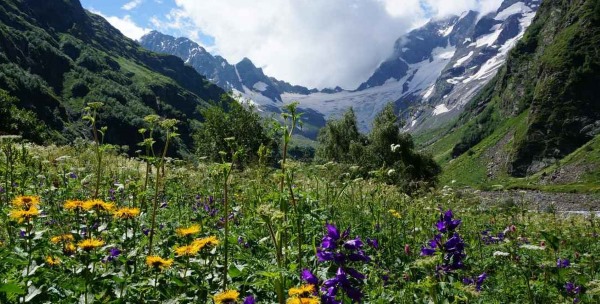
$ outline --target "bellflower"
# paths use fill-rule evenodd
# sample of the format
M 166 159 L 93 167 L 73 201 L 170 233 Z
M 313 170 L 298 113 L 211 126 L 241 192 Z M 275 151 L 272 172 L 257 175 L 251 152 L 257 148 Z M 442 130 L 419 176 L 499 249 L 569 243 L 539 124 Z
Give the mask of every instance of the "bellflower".
M 567 259 L 563 259 L 559 258 L 557 261 L 557 268 L 568 268 L 570 265 L 570 261 Z

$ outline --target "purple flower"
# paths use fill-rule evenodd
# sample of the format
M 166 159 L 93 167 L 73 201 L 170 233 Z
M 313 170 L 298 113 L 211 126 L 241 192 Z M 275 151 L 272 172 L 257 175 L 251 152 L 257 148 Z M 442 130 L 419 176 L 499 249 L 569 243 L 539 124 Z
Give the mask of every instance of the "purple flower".
M 314 286 L 318 285 L 318 278 L 311 272 L 307 269 L 303 269 L 301 275 L 302 280 L 307 283 L 309 284 L 316 285 Z
M 567 259 L 563 259 L 559 258 L 557 261 L 557 264 L 556 264 L 558 268 L 568 268 L 570 265 L 570 261 Z
M 375 249 L 378 249 L 379 247 L 379 245 L 377 239 L 373 239 L 367 238 L 367 244 Z
M 349 240 L 344 243 L 344 248 L 348 249 L 349 250 L 355 250 L 359 249 L 363 247 L 363 243 L 358 236 L 356 239 Z
M 452 232 L 461 224 L 461 220 L 460 219 L 454 220 L 453 218 L 453 214 L 452 210 L 447 210 L 445 213 L 440 216 L 440 220 L 436 223 L 436 227 L 440 232 L 444 233 L 448 231 Z
M 581 286 L 578 286 L 571 282 L 567 282 L 564 287 L 565 287 L 566 292 L 569 294 L 575 295 L 581 293 Z
M 253 295 L 249 295 L 247 296 L 246 296 L 243 302 L 243 304 L 256 304 L 255 299 Z
M 121 250 L 115 247 L 111 247 L 113 248 L 109 249 L 109 255 L 107 259 L 109 262 L 113 261 L 121 254 Z
M 322 240 L 321 244 L 321 248 L 329 250 L 334 250 L 336 247 L 337 246 L 336 242 L 337 241 L 332 238 L 328 236 L 325 236 Z
M 477 277 L 476 284 L 476 290 L 479 291 L 481 290 L 481 286 L 483 282 L 487 279 L 488 276 L 485 272 L 483 273 Z
M 443 264 L 436 269 L 448 272 L 465 267 L 462 260 L 467 256 L 464 252 L 464 242 L 458 233 L 454 231 L 461 223 L 461 220 L 454 220 L 452 211 L 448 210 L 440 215 L 440 221 L 437 222 L 436 226 L 442 234 L 435 235 L 433 239 L 429 240 L 427 246 L 421 246 L 421 256 L 430 256 L 435 254 L 436 250 L 443 253 Z M 441 242 L 444 234 L 447 238 L 446 242 Z M 487 231 L 483 233 L 487 234 Z
M 19 235 L 21 238 L 25 238 L 26 236 L 26 231 L 24 230 L 20 230 Z
M 328 237 L 335 241 L 337 241 L 340 237 L 339 231 L 336 226 L 335 226 L 331 224 L 326 224 L 327 234 Z

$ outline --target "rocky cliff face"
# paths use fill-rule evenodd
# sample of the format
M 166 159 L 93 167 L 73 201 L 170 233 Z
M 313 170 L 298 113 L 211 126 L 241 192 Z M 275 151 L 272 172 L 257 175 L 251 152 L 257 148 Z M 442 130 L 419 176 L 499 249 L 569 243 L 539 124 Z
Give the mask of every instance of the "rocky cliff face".
M 496 164 L 483 153 L 481 160 L 500 167 L 502 173 L 517 177 L 532 175 L 562 159 L 600 134 L 600 102 L 598 98 L 600 75 L 600 0 L 581 0 L 573 1 L 545 0 L 528 30 L 508 55 L 505 63 L 498 74 L 467 106 L 452 130 L 463 130 L 461 138 L 453 149 L 453 158 L 466 158 L 473 149 L 484 151 L 495 141 L 491 136 L 495 132 L 495 137 L 504 136 L 507 140 L 501 150 L 504 155 L 503 164 Z M 498 133 L 500 129 L 507 130 L 503 135 Z M 515 125 L 510 125 L 509 121 L 516 121 Z

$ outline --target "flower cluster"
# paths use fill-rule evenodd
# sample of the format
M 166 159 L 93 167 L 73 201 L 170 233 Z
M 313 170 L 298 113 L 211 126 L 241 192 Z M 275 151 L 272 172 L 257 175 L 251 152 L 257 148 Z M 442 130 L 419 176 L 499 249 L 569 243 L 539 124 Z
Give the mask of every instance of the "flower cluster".
M 582 292 L 582 290 L 581 286 L 578 286 L 571 282 L 567 282 L 564 286 L 565 290 L 566 291 L 568 295 L 573 297 L 573 303 L 577 303 L 580 301 L 578 297 Z
M 466 256 L 464 249 L 464 242 L 460 235 L 455 231 L 461 223 L 461 219 L 453 219 L 453 215 L 452 210 L 448 210 L 440 215 L 440 219 L 435 226 L 440 233 L 436 234 L 427 244 L 428 247 L 422 246 L 421 251 L 421 256 L 432 256 L 437 250 L 443 254 L 443 261 L 442 266 L 438 268 L 445 272 L 450 272 L 464 267 L 463 261 Z M 446 240 L 444 242 L 444 236 Z
M 10 217 L 21 223 L 25 221 L 29 222 L 32 219 L 40 215 L 40 212 L 38 208 L 40 203 L 39 197 L 35 196 L 17 196 L 12 202 L 14 209 L 10 211 Z
M 364 248 L 364 244 L 359 237 L 354 238 L 350 238 L 350 229 L 348 228 L 341 234 L 336 226 L 331 224 L 326 224 L 326 234 L 323 238 L 320 247 L 317 248 L 317 257 L 320 262 L 331 262 L 338 267 L 334 276 L 324 281 L 321 286 L 322 295 L 321 302 L 326 304 L 331 303 L 339 303 L 336 298 L 340 290 L 355 302 L 360 302 L 363 295 L 359 287 L 366 276 L 349 265 L 352 263 L 358 262 L 367 263 L 371 261 L 370 257 L 366 255 Z M 305 269 L 302 273 L 302 278 L 307 284 L 315 286 L 320 282 L 310 271 Z M 371 244 L 377 244 L 376 240 L 371 240 Z
M 489 230 L 485 230 L 481 232 L 481 240 L 482 240 L 484 244 L 488 245 L 493 244 L 497 244 L 503 241 L 505 237 L 505 233 L 501 232 L 496 235 L 491 234 Z
M 557 268 L 568 268 L 570 265 L 570 261 L 567 259 L 563 259 L 559 258 L 557 261 L 556 266 L 557 264 Z

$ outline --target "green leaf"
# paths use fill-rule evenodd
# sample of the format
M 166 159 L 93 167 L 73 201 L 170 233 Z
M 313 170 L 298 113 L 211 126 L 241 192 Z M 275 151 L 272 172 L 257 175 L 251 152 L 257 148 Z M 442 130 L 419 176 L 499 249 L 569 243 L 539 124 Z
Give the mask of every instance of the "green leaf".
M 556 251 L 559 247 L 559 241 L 558 237 L 546 231 L 541 231 L 541 233 L 544 238 L 549 244 L 552 249 Z
M 236 265 L 232 264 L 231 264 L 228 270 L 228 273 L 231 278 L 236 278 L 241 276 L 242 275 L 242 271 L 239 269 L 238 269 Z
M 8 294 L 24 294 L 25 292 L 18 284 L 14 283 L 8 283 L 0 285 L 0 292 L 2 292 Z

